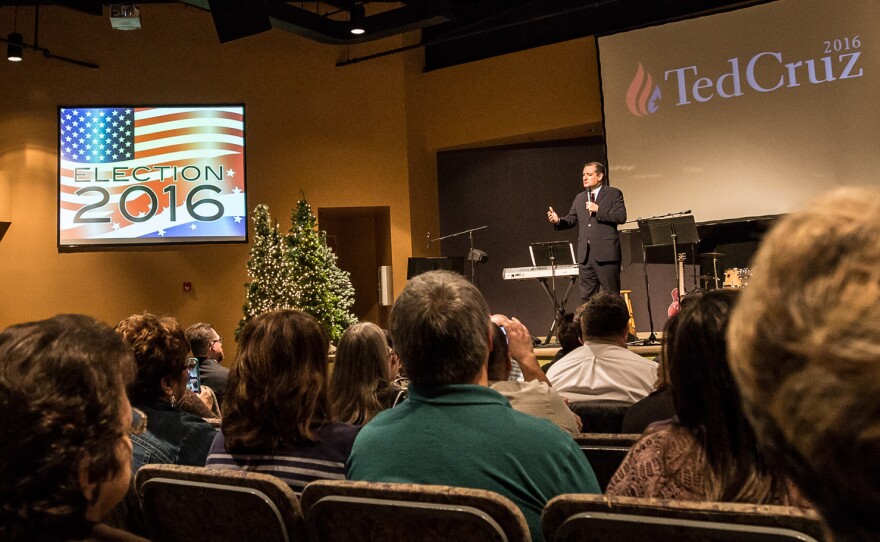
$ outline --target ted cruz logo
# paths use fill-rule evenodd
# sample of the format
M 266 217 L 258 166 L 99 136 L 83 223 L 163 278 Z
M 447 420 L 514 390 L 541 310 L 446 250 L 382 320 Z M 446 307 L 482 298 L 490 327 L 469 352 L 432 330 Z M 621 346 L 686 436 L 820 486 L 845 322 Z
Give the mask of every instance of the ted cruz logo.
M 863 77 L 864 70 L 860 62 L 862 41 L 860 35 L 853 35 L 823 41 L 819 49 L 821 57 L 789 60 L 782 50 L 760 51 L 743 60 L 738 57 L 728 58 L 725 64 L 708 69 L 693 64 L 663 71 L 663 81 L 673 101 L 667 102 L 677 107 L 706 103 L 716 99 L 735 99 L 751 93 L 765 94 L 788 89 L 798 90 L 803 87 L 839 82 L 843 80 Z M 626 95 L 626 107 L 635 116 L 642 117 L 657 113 L 661 97 L 661 88 L 639 62 L 636 74 L 629 85 Z M 723 71 L 715 77 L 700 76 L 704 71 Z
M 626 104 L 629 111 L 634 115 L 640 117 L 649 115 L 655 113 L 659 107 L 658 103 L 661 98 L 661 91 L 658 85 L 654 84 L 651 74 L 645 71 L 642 64 L 639 62 L 636 74 L 629 86 L 626 96 Z

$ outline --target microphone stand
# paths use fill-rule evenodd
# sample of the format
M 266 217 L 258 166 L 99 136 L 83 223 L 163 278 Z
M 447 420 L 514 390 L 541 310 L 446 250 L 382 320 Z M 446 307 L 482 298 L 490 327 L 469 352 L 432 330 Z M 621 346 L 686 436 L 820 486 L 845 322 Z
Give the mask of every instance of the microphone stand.
M 655 333 L 652 311 L 651 300 L 649 290 L 649 282 L 647 268 L 647 257 L 644 245 L 642 243 L 643 265 L 643 269 L 646 291 L 646 298 L 650 329 L 650 334 L 648 338 L 640 342 L 639 345 L 643 346 L 647 346 L 659 344 L 659 342 Z
M 474 237 L 473 232 L 488 228 L 488 226 L 483 226 L 458 232 L 437 238 L 432 239 L 428 238 L 428 244 L 459 236 L 461 235 L 468 234 L 469 238 L 470 247 L 468 255 L 471 256 L 474 250 Z M 471 280 L 473 284 L 476 284 L 475 279 L 475 264 L 474 260 L 469 258 L 471 266 Z

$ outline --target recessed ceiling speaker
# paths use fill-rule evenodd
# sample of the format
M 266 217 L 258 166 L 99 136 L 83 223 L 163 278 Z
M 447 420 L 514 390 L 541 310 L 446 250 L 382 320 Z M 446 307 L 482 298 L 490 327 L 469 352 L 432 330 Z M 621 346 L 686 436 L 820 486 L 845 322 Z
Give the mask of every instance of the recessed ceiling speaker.
M 268 5 L 266 0 L 208 0 L 218 37 L 220 42 L 224 43 L 264 32 L 272 29 L 269 17 Z

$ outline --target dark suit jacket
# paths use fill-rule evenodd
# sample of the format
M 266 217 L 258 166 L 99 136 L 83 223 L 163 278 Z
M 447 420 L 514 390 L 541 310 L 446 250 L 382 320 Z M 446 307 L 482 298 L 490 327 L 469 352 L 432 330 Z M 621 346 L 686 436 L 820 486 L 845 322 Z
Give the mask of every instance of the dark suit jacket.
M 229 368 L 224 367 L 213 359 L 207 359 L 199 357 L 199 365 L 200 379 L 201 383 L 208 386 L 214 391 L 222 409 L 229 371 Z
M 578 226 L 578 244 L 577 259 L 578 263 L 586 263 L 589 248 L 594 259 L 599 262 L 612 262 L 621 260 L 620 244 L 616 225 L 626 222 L 627 215 L 623 195 L 619 189 L 608 186 L 603 186 L 599 191 L 596 203 L 599 209 L 595 216 L 589 217 L 586 210 L 587 196 L 586 191 L 580 192 L 575 198 L 568 216 L 560 217 L 559 223 L 554 226 L 558 231 Z

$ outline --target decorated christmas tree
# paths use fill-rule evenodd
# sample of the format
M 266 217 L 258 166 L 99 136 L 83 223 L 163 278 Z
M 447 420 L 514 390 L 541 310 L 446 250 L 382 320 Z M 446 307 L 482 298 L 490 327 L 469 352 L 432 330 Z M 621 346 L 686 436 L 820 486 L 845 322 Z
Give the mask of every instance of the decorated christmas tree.
M 251 318 L 264 312 L 281 308 L 296 308 L 301 294 L 299 285 L 295 279 L 291 259 L 286 256 L 285 236 L 280 233 L 278 223 L 273 221 L 266 205 L 261 204 L 256 207 L 253 214 L 255 231 L 250 253 L 250 259 L 247 264 L 248 272 L 251 281 L 245 284 L 247 291 L 245 304 L 243 308 L 243 317 L 234 333 L 237 340 L 244 327 Z
M 292 226 L 286 238 L 287 246 L 286 253 L 300 289 L 299 308 L 313 315 L 324 327 L 333 342 L 337 341 L 347 327 L 357 322 L 356 317 L 350 312 L 355 293 L 350 280 L 350 274 L 337 266 L 337 258 L 326 242 L 326 233 L 318 231 L 316 218 L 312 212 L 310 204 L 303 198 L 298 203 L 297 207 L 291 214 Z

